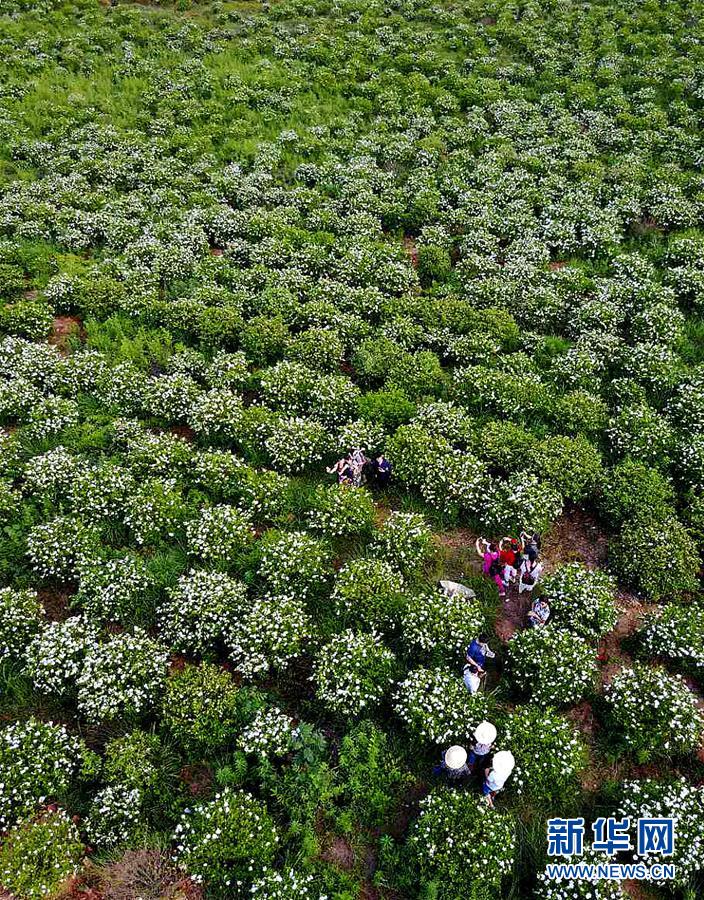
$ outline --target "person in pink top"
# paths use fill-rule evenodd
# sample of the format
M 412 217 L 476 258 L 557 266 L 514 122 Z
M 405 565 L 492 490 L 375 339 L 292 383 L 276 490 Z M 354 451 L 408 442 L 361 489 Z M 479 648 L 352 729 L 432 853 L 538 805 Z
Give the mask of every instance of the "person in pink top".
M 482 567 L 483 574 L 493 579 L 497 586 L 500 597 L 505 598 L 506 594 L 506 587 L 502 575 L 502 566 L 500 560 L 500 552 L 497 544 L 490 542 L 480 536 L 475 544 L 478 555 L 483 558 Z

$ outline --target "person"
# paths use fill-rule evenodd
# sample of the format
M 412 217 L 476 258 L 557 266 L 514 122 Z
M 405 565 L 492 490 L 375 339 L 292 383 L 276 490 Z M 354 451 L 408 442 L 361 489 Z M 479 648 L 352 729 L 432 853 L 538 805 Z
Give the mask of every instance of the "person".
M 500 597 L 505 598 L 506 594 L 506 590 L 502 576 L 502 568 L 498 546 L 494 543 L 488 542 L 486 539 L 479 537 L 476 542 L 477 553 L 481 556 L 483 561 L 482 566 L 483 574 L 493 579 L 497 586 Z
M 344 458 L 340 458 L 334 465 L 330 467 L 326 467 L 326 472 L 330 474 L 335 474 L 337 477 L 338 483 L 341 483 L 343 473 L 347 465 L 347 460 Z
M 496 739 L 497 731 L 494 725 L 487 721 L 482 721 L 475 729 L 473 736 L 473 743 L 470 749 L 468 760 L 468 764 L 470 771 L 474 770 L 475 766 L 478 766 L 481 772 L 484 767 L 484 763 L 491 752 L 493 748 L 493 744 Z
M 503 567 L 502 576 L 505 588 L 515 581 L 518 573 L 518 560 L 520 552 L 520 545 L 517 539 L 513 538 L 503 537 L 499 543 L 499 558 Z
M 533 562 L 537 560 L 541 547 L 541 536 L 536 532 L 528 533 L 522 530 L 520 537 L 523 544 L 523 551 L 530 561 Z
M 458 745 L 453 745 L 444 752 L 440 765 L 435 767 L 433 771 L 435 775 L 443 775 L 449 782 L 457 782 L 463 780 L 469 775 L 470 771 L 467 765 L 467 753 L 465 749 Z
M 537 598 L 533 603 L 531 608 L 528 613 L 528 627 L 540 627 L 546 624 L 551 612 L 548 600 L 544 598 Z
M 530 556 L 526 556 L 521 563 L 519 578 L 519 595 L 525 591 L 532 592 L 539 580 L 543 569 L 542 563 L 536 558 L 531 560 Z
M 479 674 L 473 666 L 468 663 L 463 667 L 463 681 L 470 694 L 474 694 L 477 693 L 481 685 L 481 679 L 485 673 Z
M 355 487 L 360 487 L 362 483 L 364 467 L 369 461 L 365 454 L 364 448 L 359 448 L 351 452 L 348 460 L 352 475 L 352 482 Z
M 488 637 L 483 632 L 469 644 L 466 653 L 466 659 L 467 663 L 477 675 L 482 676 L 485 672 L 485 662 L 487 658 L 495 658 L 495 653 L 488 647 Z
M 515 765 L 515 759 L 510 751 L 500 751 L 494 755 L 491 766 L 485 768 L 484 773 L 484 780 L 482 788 L 482 794 L 489 806 L 493 807 L 496 794 L 501 791 L 512 772 Z
M 392 471 L 391 463 L 381 454 L 376 459 L 374 469 L 375 467 L 376 482 L 379 487 L 383 488 L 387 487 L 391 477 Z

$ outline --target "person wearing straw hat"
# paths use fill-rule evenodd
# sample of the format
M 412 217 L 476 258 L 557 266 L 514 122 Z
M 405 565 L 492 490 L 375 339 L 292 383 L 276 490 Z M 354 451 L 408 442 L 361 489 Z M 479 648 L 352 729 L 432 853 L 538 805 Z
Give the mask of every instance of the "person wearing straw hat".
M 494 725 L 487 721 L 482 721 L 475 729 L 473 734 L 474 742 L 470 750 L 468 758 L 468 765 L 471 772 L 478 765 L 481 771 L 483 764 L 493 748 L 493 744 L 497 735 L 497 731 Z
M 444 775 L 448 781 L 454 782 L 463 780 L 468 775 L 470 771 L 467 765 L 467 753 L 465 749 L 458 745 L 453 745 L 445 751 L 443 755 L 441 765 L 435 768 L 434 773 Z
M 494 755 L 491 766 L 486 768 L 484 782 L 482 788 L 482 794 L 489 806 L 493 807 L 496 794 L 502 790 L 512 771 L 515 765 L 515 759 L 510 751 L 500 751 Z

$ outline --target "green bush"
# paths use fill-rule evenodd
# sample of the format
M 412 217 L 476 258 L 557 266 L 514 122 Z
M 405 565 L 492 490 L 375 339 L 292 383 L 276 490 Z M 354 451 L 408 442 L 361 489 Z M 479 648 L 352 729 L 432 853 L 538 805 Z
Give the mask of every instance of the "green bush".
M 699 679 L 704 676 L 704 603 L 700 597 L 690 603 L 682 604 L 670 603 L 647 619 L 646 623 L 637 633 L 642 655 L 649 659 L 655 657 L 671 661 Z
M 313 677 L 316 687 L 316 695 L 329 709 L 340 715 L 356 717 L 378 705 L 390 689 L 396 669 L 396 661 L 394 655 L 375 634 L 355 633 L 350 630 L 337 634 L 317 652 L 313 667 Z
M 240 337 L 241 346 L 249 361 L 258 366 L 262 366 L 273 363 L 282 356 L 289 337 L 288 327 L 280 318 L 268 318 L 260 316 L 249 320 L 243 328 Z
M 403 580 L 399 573 L 388 563 L 380 560 L 358 558 L 351 561 L 338 571 L 332 596 L 336 612 L 346 625 L 385 630 L 398 623 L 404 609 Z
M 618 616 L 615 604 L 616 588 L 616 581 L 605 572 L 600 570 L 591 570 L 581 563 L 576 562 L 562 565 L 545 577 L 542 583 L 542 589 L 551 605 L 551 612 L 556 626 L 572 631 L 588 640 L 596 640 L 615 627 Z
M 203 663 L 199 666 L 187 665 L 180 671 L 175 672 L 168 680 L 162 706 L 162 720 L 164 728 L 192 755 L 206 755 L 223 749 L 234 742 L 240 729 L 257 708 L 260 702 L 256 693 L 247 688 L 238 688 L 230 674 L 210 663 Z
M 374 503 L 370 494 L 364 489 L 343 484 L 317 487 L 312 496 L 308 515 L 310 527 L 329 537 L 358 538 L 370 536 L 374 527 L 376 512 Z
M 78 873 L 84 858 L 84 846 L 76 827 L 67 813 L 60 809 L 46 811 L 14 828 L 6 835 L 0 848 L 0 884 L 15 897 L 30 900 L 55 896 L 59 888 L 72 876 Z
M 392 389 L 365 393 L 357 399 L 357 410 L 360 418 L 382 425 L 386 431 L 393 432 L 400 426 L 409 422 L 415 413 L 416 405 L 408 399 L 400 389 Z
M 572 724 L 552 710 L 530 704 L 518 708 L 502 721 L 500 731 L 499 749 L 509 749 L 517 762 L 507 786 L 508 793 L 516 793 L 532 811 L 537 807 L 551 810 L 551 815 L 555 809 L 568 805 L 579 797 L 580 787 L 579 776 L 586 767 L 588 760 L 587 752 L 578 732 Z
M 421 245 L 418 251 L 417 271 L 420 282 L 425 287 L 429 286 L 434 282 L 445 282 L 450 276 L 452 269 L 450 255 L 445 248 L 432 245 Z
M 412 577 L 419 574 L 430 560 L 433 552 L 432 534 L 423 517 L 417 514 L 394 511 L 390 514 L 376 534 L 372 549 L 374 555 L 386 561 L 405 577 Z
M 635 663 L 634 668 L 624 668 L 617 672 L 605 691 L 611 740 L 642 762 L 655 758 L 669 758 L 676 754 L 691 753 L 699 746 L 704 734 L 704 716 L 698 706 L 696 697 L 680 676 L 668 674 L 664 669 Z
M 630 523 L 625 523 L 618 538 L 611 544 L 610 561 L 618 575 L 648 597 L 656 601 L 682 592 L 695 590 L 698 583 L 696 575 L 699 569 L 700 561 L 696 544 L 682 524 L 674 516 L 662 520 L 640 519 Z
M 465 900 L 497 900 L 504 895 L 501 890 L 502 882 L 513 868 L 516 843 L 515 823 L 510 814 L 492 810 L 479 798 L 471 794 L 446 788 L 435 791 L 421 801 L 419 816 L 412 828 L 408 841 L 409 850 L 416 856 L 422 880 L 433 885 L 438 897 L 447 898 L 461 897 Z
M 364 721 L 349 731 L 343 739 L 340 749 L 339 762 L 342 785 L 347 806 L 357 821 L 363 826 L 372 828 L 383 826 L 394 806 L 400 799 L 403 788 L 413 779 L 398 764 L 398 753 L 385 732 L 369 721 Z
M 529 452 L 527 461 L 530 468 L 553 486 L 560 495 L 576 502 L 582 502 L 591 496 L 599 483 L 602 470 L 601 455 L 595 446 L 582 436 L 573 438 L 561 436 L 552 436 L 543 440 Z
M 265 805 L 247 793 L 226 788 L 210 801 L 186 812 L 177 826 L 174 837 L 177 863 L 198 883 L 204 884 L 214 897 L 229 898 L 233 896 L 233 886 L 239 884 L 248 886 L 261 872 L 272 864 L 279 842 L 277 829 Z
M 28 645 L 33 637 L 38 634 L 45 616 L 43 609 L 36 593 L 29 590 L 14 590 L 10 588 L 0 588 L 0 663 L 19 663 L 24 658 Z
M 583 638 L 549 624 L 542 627 L 531 628 L 516 633 L 508 644 L 507 674 L 515 692 L 529 696 L 534 703 L 551 706 L 566 706 L 577 702 L 594 687 L 597 671 L 595 652 Z
M 626 522 L 641 518 L 657 521 L 665 519 L 672 515 L 675 496 L 674 488 L 668 478 L 655 468 L 637 460 L 627 458 L 605 473 L 598 496 L 598 504 L 600 511 L 610 524 L 617 528 Z
M 165 809 L 168 805 L 168 798 L 174 787 L 175 779 L 175 760 L 157 734 L 136 730 L 122 737 L 114 738 L 106 742 L 103 775 L 108 784 L 122 786 L 130 790 L 138 791 L 147 808 L 158 808 Z

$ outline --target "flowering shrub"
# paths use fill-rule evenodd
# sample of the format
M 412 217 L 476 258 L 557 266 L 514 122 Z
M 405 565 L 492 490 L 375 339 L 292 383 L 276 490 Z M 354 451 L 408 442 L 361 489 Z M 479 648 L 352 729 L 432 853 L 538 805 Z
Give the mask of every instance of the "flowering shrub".
M 394 512 L 390 514 L 376 534 L 373 546 L 374 554 L 387 562 L 405 576 L 411 576 L 418 573 L 429 560 L 433 549 L 431 532 L 422 516 L 412 513 Z
M 275 422 L 269 434 L 264 441 L 264 447 L 274 467 L 287 474 L 299 473 L 315 465 L 319 466 L 330 447 L 328 428 L 318 422 L 300 417 L 289 418 L 279 417 Z
M 271 706 L 257 711 L 252 722 L 244 728 L 237 741 L 239 748 L 246 753 L 250 753 L 264 758 L 285 756 L 293 747 L 293 719 L 275 706 Z
M 225 505 L 204 508 L 201 512 L 199 518 L 188 523 L 186 530 L 189 552 L 199 557 L 206 563 L 222 569 L 228 569 L 234 567 L 254 540 L 255 536 L 250 517 L 245 513 L 234 507 Z
M 617 816 L 630 818 L 633 827 L 639 818 L 674 818 L 675 840 L 672 854 L 667 861 L 676 867 L 676 885 L 685 885 L 690 877 L 702 870 L 702 858 L 700 848 L 704 839 L 704 788 L 691 785 L 683 777 L 666 781 L 647 779 L 624 783 L 622 787 L 622 798 Z M 649 851 L 641 856 L 636 855 L 636 859 L 649 865 L 657 861 Z
M 444 896 L 470 896 L 490 900 L 497 900 L 501 895 L 501 882 L 513 866 L 516 841 L 514 821 L 509 814 L 492 810 L 476 796 L 446 788 L 431 793 L 420 802 L 420 812 L 409 836 L 409 847 L 417 858 L 422 878 L 428 882 L 435 882 Z M 481 884 L 481 892 L 467 894 L 467 885 Z
M 227 638 L 231 658 L 241 674 L 248 678 L 274 669 L 280 671 L 302 653 L 305 643 L 314 636 L 314 627 L 303 602 L 293 596 L 281 594 L 252 599 L 229 631 Z
M 197 805 L 193 811 L 186 812 L 176 827 L 174 838 L 176 844 L 175 861 L 198 883 L 205 884 L 218 895 L 229 896 L 240 892 L 236 889 L 244 883 L 249 884 L 258 872 L 260 876 L 272 863 L 279 841 L 277 830 L 264 804 L 245 792 L 226 788 L 209 802 Z
M 120 786 L 138 793 L 146 805 L 163 804 L 168 791 L 167 774 L 169 761 L 167 752 L 158 735 L 143 731 L 135 730 L 121 737 L 115 738 L 106 743 L 103 772 L 104 779 L 111 785 Z
M 544 578 L 542 588 L 551 605 L 551 614 L 554 618 L 554 624 L 578 634 L 588 640 L 600 637 L 615 627 L 618 616 L 615 604 L 616 584 L 615 579 L 602 570 L 591 570 L 581 563 L 576 562 L 562 565 Z
M 532 807 L 557 805 L 577 798 L 579 791 L 578 777 L 587 765 L 587 753 L 578 733 L 572 724 L 551 710 L 529 704 L 519 707 L 502 722 L 500 748 L 510 750 L 515 757 L 516 765 L 507 787 L 530 803 Z
M 673 484 L 658 470 L 639 461 L 627 458 L 606 473 L 598 499 L 598 504 L 602 513 L 612 525 L 618 527 L 623 523 L 640 517 L 660 521 L 673 514 L 675 494 Z
M 127 553 L 122 556 L 114 558 L 106 558 L 94 555 L 82 557 L 78 564 L 79 589 L 76 598 L 76 603 L 83 609 L 88 620 L 97 623 L 112 620 L 124 623 L 131 620 L 145 594 L 152 585 L 144 557 L 133 553 Z
M 495 482 L 490 492 L 486 495 L 484 508 L 481 513 L 481 518 L 487 528 L 493 532 L 505 534 L 515 533 L 523 528 L 540 533 L 546 531 L 562 510 L 562 498 L 550 484 L 540 481 L 537 476 L 526 472 L 519 472 L 505 482 Z
M 591 495 L 599 482 L 602 471 L 601 453 L 583 436 L 574 437 L 552 436 L 541 441 L 529 454 L 528 462 L 532 470 L 551 485 L 560 495 L 576 502 L 581 502 Z
M 32 717 L 23 722 L 7 725 L 0 732 L 0 783 L 4 784 L 0 797 L 0 828 L 5 829 L 33 812 L 36 806 L 48 799 L 63 801 L 75 778 L 90 778 L 96 773 L 99 763 L 98 757 L 87 749 L 82 740 L 69 734 L 64 726 L 41 722 Z
M 529 696 L 536 703 L 543 705 L 563 706 L 578 702 L 593 686 L 596 675 L 596 658 L 593 650 L 583 638 L 570 632 L 548 625 L 519 632 L 508 642 L 508 676 L 515 690 Z
M 420 667 L 411 671 L 398 686 L 394 694 L 394 709 L 411 733 L 418 739 L 438 744 L 445 744 L 454 742 L 465 743 L 478 723 L 488 717 L 489 701 L 484 693 L 470 694 L 459 676 L 444 668 L 432 669 Z
M 292 869 L 287 869 L 282 871 L 269 871 L 253 883 L 251 887 L 251 895 L 259 900 L 321 900 L 319 890 L 314 887 L 314 876 L 310 874 L 304 874 Z
M 133 634 L 125 633 L 114 636 L 103 643 L 96 643 L 89 647 L 85 657 L 82 670 L 76 681 L 78 691 L 77 706 L 88 721 L 97 722 L 114 719 L 139 717 L 148 712 L 158 701 L 165 683 L 168 654 L 162 646 L 152 639 L 141 629 L 135 628 Z
M 97 534 L 77 518 L 59 516 L 46 523 L 34 526 L 27 536 L 27 552 L 34 571 L 42 577 L 53 577 L 65 581 L 75 578 L 78 573 L 81 559 L 93 552 L 97 541 Z
M 403 589 L 403 578 L 389 563 L 379 560 L 359 558 L 352 560 L 338 571 L 332 596 L 337 614 L 348 624 L 356 624 L 372 628 L 387 628 L 397 623 L 404 606 Z
M 187 516 L 187 510 L 180 491 L 173 480 L 152 478 L 142 483 L 138 489 L 128 501 L 124 522 L 132 530 L 136 543 L 142 545 L 172 540 L 180 533 Z
M 368 536 L 373 529 L 375 518 L 375 508 L 373 500 L 366 490 L 342 484 L 342 485 L 321 486 L 316 489 L 311 500 L 311 508 L 308 516 L 311 528 L 330 536 L 345 537 Z
M 704 716 L 699 709 L 694 695 L 680 676 L 668 674 L 664 669 L 637 664 L 632 669 L 626 668 L 620 670 L 605 690 L 605 697 L 609 710 L 609 716 L 619 741 L 641 761 L 656 757 L 691 752 L 698 746 L 704 733 Z
M 163 725 L 181 745 L 193 753 L 207 753 L 221 748 L 233 740 L 254 701 L 254 696 L 246 689 L 238 689 L 230 674 L 210 663 L 204 663 L 198 666 L 188 665 L 182 670 L 174 673 L 168 680 L 162 706 Z
M 699 599 L 683 605 L 672 603 L 657 611 L 638 632 L 638 636 L 643 657 L 663 657 L 676 663 L 698 678 L 704 673 L 704 604 Z
M 37 690 L 63 698 L 75 692 L 76 680 L 81 672 L 84 659 L 88 649 L 98 641 L 97 630 L 80 617 L 73 617 L 61 622 L 48 622 L 27 647 L 27 672 Z
M 188 422 L 196 433 L 208 439 L 211 443 L 230 442 L 237 441 L 242 423 L 243 407 L 241 398 L 228 389 L 215 387 L 208 391 L 201 394 L 188 411 Z
M 135 482 L 132 473 L 124 467 L 109 463 L 104 463 L 97 466 L 84 466 L 74 477 L 67 493 L 67 500 L 74 514 L 81 516 L 85 522 L 98 524 L 107 519 L 118 519 L 124 515 L 128 498 L 135 491 Z
M 37 595 L 33 591 L 8 588 L 0 588 L 0 663 L 10 662 L 17 663 L 23 659 L 28 643 L 39 631 L 44 619 L 44 612 Z
M 611 545 L 610 560 L 617 574 L 653 600 L 658 600 L 669 595 L 696 589 L 696 572 L 699 566 L 699 554 L 694 541 L 682 524 L 674 516 L 661 520 L 640 519 L 623 528 L 619 536 Z
M 75 824 L 63 809 L 46 810 L 11 830 L 5 838 L 0 849 L 0 884 L 14 896 L 32 900 L 54 896 L 63 883 L 80 870 L 84 856 L 84 846 Z
M 384 646 L 376 634 L 356 634 L 349 630 L 337 635 L 318 651 L 314 663 L 312 676 L 316 686 L 316 694 L 332 711 L 343 715 L 356 716 L 378 704 L 386 694 L 392 681 L 396 666 L 394 654 Z
M 313 599 L 325 589 L 330 572 L 330 552 L 327 543 L 300 531 L 284 532 L 268 530 L 260 542 L 261 554 L 259 573 L 272 594 L 294 595 L 304 600 Z
M 462 656 L 473 639 L 485 629 L 485 617 L 475 601 L 469 600 L 458 595 L 448 597 L 440 591 L 416 594 L 410 598 L 404 613 L 402 625 L 404 642 L 413 650 L 419 650 L 424 654 L 454 662 L 458 656 Z
M 142 828 L 142 797 L 139 790 L 119 785 L 104 787 L 95 794 L 83 826 L 88 840 L 98 848 L 108 850 L 133 842 Z
M 158 612 L 158 617 L 162 638 L 169 646 L 180 652 L 205 655 L 212 654 L 230 633 L 239 616 L 243 615 L 247 607 L 246 586 L 223 573 L 193 570 L 181 577 L 177 585 L 167 590 L 167 597 Z
M 444 453 L 435 454 L 429 461 L 420 484 L 420 492 L 427 503 L 434 509 L 455 518 L 461 512 L 471 516 L 476 515 L 489 488 L 489 479 L 484 464 L 469 452 L 457 450 L 451 450 Z

